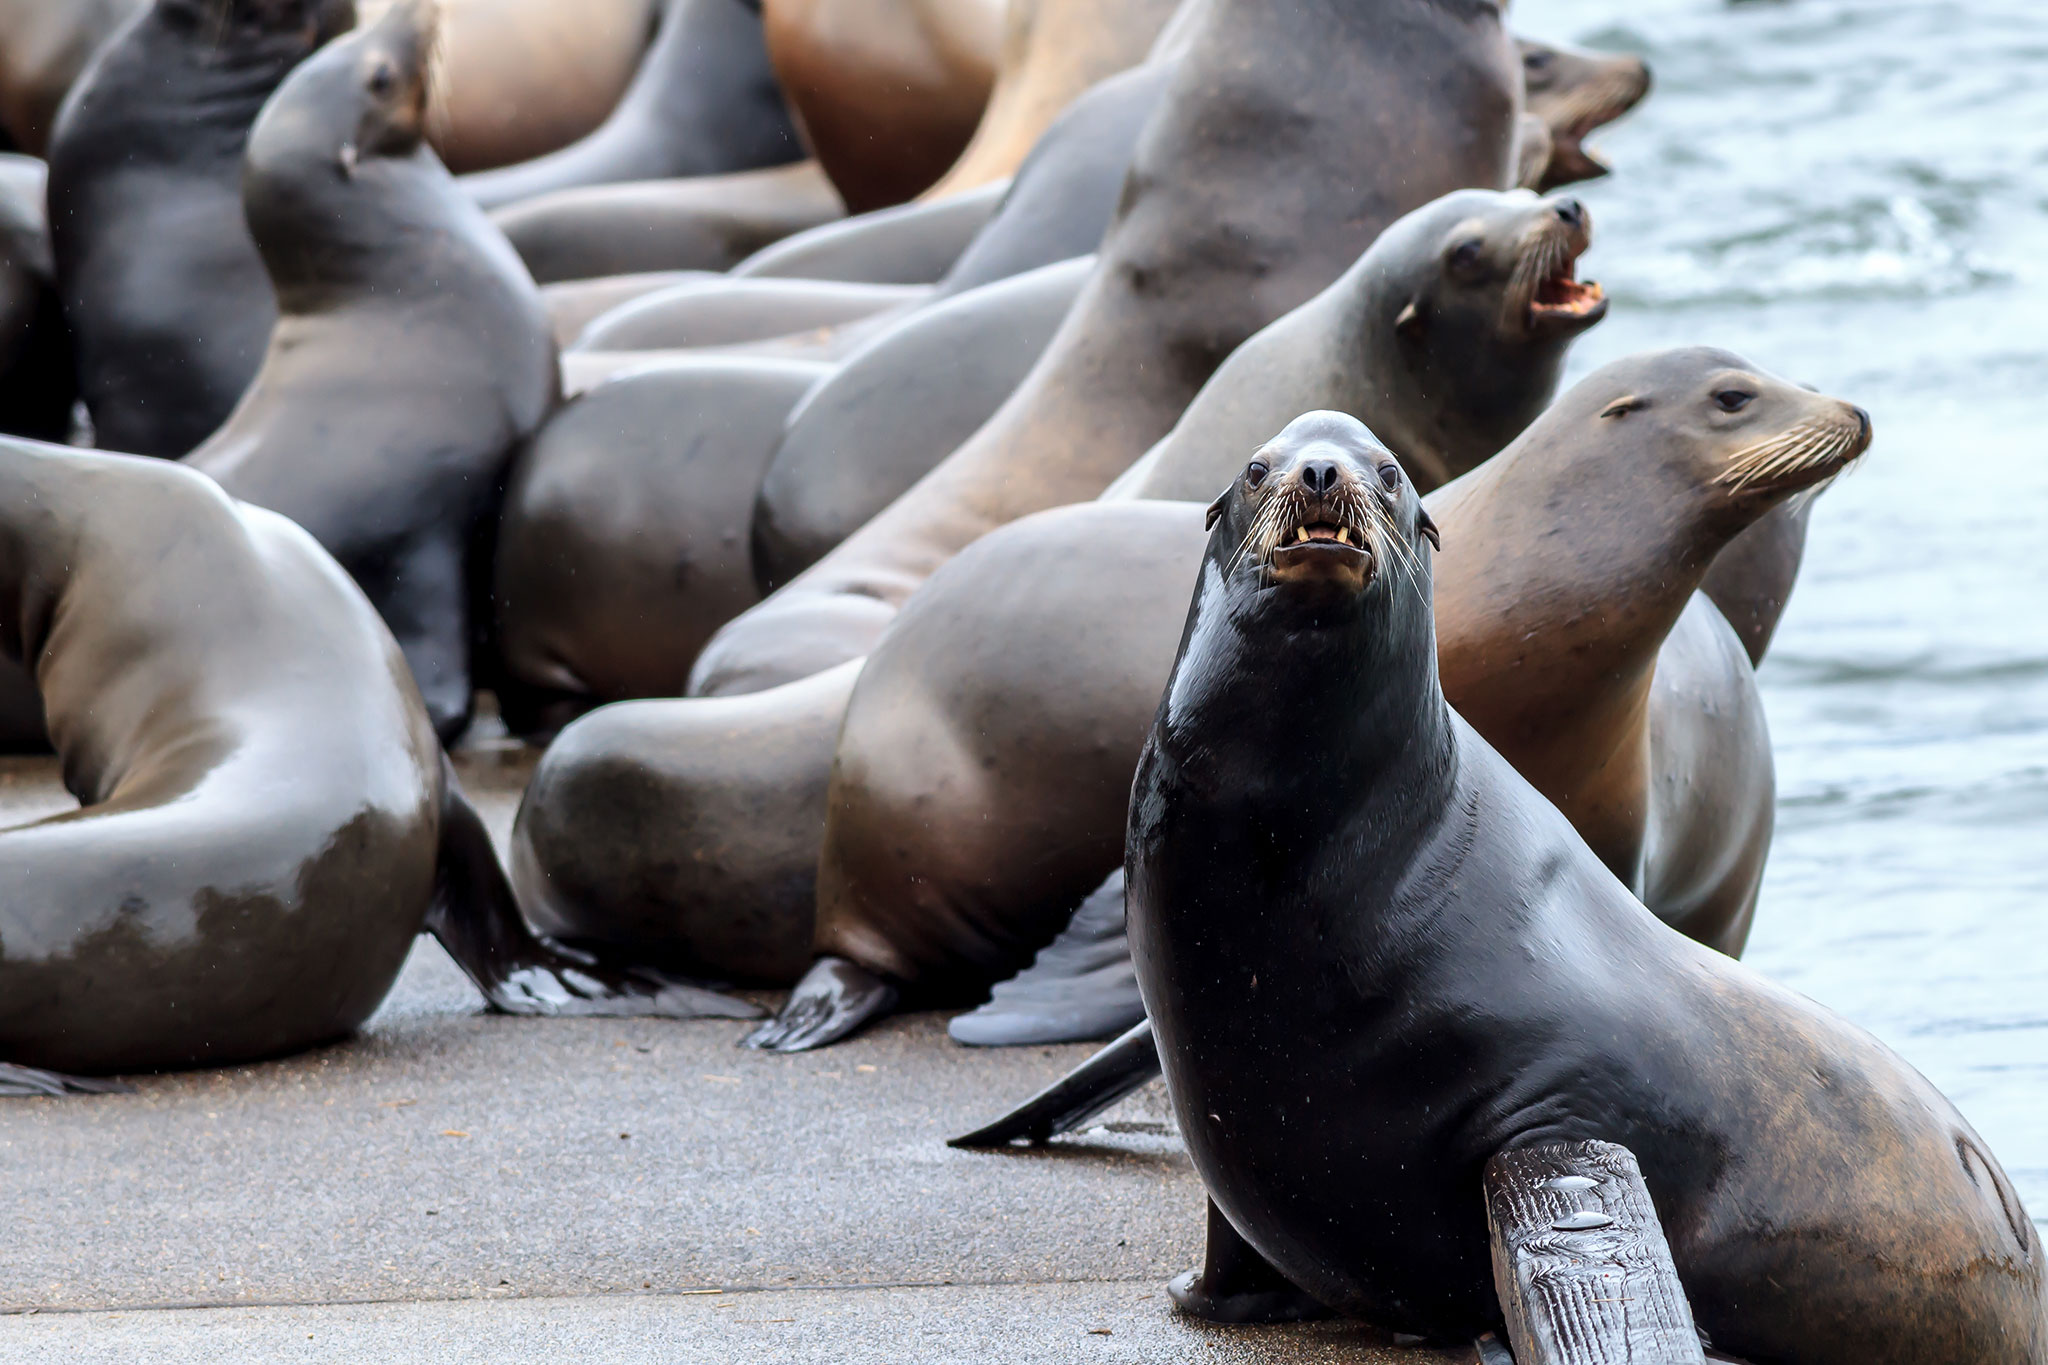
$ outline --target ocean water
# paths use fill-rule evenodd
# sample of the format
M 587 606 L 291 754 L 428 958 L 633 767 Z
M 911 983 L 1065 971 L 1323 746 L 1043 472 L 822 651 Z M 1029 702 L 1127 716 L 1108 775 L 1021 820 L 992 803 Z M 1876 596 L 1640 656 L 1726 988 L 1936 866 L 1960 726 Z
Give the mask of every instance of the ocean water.
M 2048 7 L 2029 0 L 1515 0 L 1511 21 L 1519 33 L 1647 57 L 1656 87 L 1637 112 L 1593 138 L 1617 173 L 1579 189 L 1595 217 L 1595 246 L 1580 271 L 1609 287 L 1611 315 L 1577 347 L 1573 376 L 1638 349 L 1711 343 L 1870 409 L 1877 437 L 1870 456 L 1818 502 L 1800 585 L 1760 676 L 1775 744 L 1780 798 L 1778 829 L 1748 961 L 1873 1030 L 1949 1093 L 2002 1159 L 2038 1224 L 2048 1227 L 2048 529 Z

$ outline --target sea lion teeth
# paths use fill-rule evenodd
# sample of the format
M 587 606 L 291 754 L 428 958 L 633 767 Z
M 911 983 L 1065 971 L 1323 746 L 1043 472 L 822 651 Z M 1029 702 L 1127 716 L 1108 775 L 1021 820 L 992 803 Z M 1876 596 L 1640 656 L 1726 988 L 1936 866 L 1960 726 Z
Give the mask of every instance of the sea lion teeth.
M 1339 542 L 1347 545 L 1351 544 L 1350 535 L 1350 527 L 1339 527 L 1337 538 Z

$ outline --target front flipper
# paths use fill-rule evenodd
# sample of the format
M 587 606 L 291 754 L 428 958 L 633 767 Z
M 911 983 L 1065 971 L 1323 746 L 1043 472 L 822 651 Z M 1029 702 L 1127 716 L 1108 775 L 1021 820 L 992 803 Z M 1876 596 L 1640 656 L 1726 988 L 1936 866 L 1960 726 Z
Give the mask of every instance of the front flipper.
M 134 1087 L 124 1082 L 106 1079 L 74 1076 L 0 1062 L 0 1098 L 57 1097 L 90 1094 L 119 1094 L 134 1093 Z
M 637 964 L 619 963 L 535 933 L 522 917 L 481 819 L 463 793 L 451 763 L 443 755 L 444 795 L 434 901 L 425 926 L 483 993 L 494 1011 L 534 1016 L 713 1018 L 757 1019 L 763 1012 L 756 1006 Z
M 1169 1283 L 1169 1294 L 1181 1312 L 1204 1321 L 1228 1324 L 1272 1324 L 1332 1317 L 1332 1311 L 1292 1284 L 1253 1249 L 1210 1201 L 1205 1265 L 1200 1269 L 1186 1272 Z
M 1484 1186 L 1495 1285 L 1505 1319 L 1507 1337 L 1518 1365 L 1581 1365 L 1617 1359 L 1653 1365 L 1704 1365 L 1706 1357 L 1662 1227 L 1634 1155 L 1626 1147 L 1598 1141 L 1578 1141 L 1500 1152 L 1485 1167 Z
M 845 1037 L 870 1020 L 891 1010 L 898 1000 L 897 987 L 847 959 L 829 956 L 819 958 L 797 985 L 780 1013 L 742 1040 L 745 1047 L 783 1052 L 800 1052 L 829 1045 Z
M 954 1148 L 1002 1147 L 1020 1139 L 1037 1146 L 1055 1135 L 1075 1129 L 1160 1074 L 1161 1067 L 1155 1038 L 1149 1020 L 1140 1022 L 1066 1076 L 993 1123 L 948 1142 Z
M 1023 972 L 996 987 L 988 1003 L 951 1021 L 948 1032 L 957 1042 L 972 1046 L 1016 1046 L 1093 1041 L 1112 1038 L 1146 1018 L 1126 935 L 1124 877 L 1120 868 L 1077 909 L 1068 926 Z

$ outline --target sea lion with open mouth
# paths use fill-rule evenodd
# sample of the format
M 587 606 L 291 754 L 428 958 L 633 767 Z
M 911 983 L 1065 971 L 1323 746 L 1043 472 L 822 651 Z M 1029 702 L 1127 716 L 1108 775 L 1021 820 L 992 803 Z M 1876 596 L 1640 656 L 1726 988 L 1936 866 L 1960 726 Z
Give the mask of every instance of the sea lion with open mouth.
M 456 783 L 394 641 L 362 593 L 305 532 L 278 515 L 229 500 L 211 480 L 173 463 L 0 439 L 0 657 L 30 666 L 77 810 L 0 832 L 0 1062 L 0 1095 L 57 1093 L 83 1088 L 24 1068 L 98 1074 L 232 1064 L 281 1054 L 347 1035 L 376 1010 L 422 929 L 434 933 L 497 1010 L 523 1014 L 749 1016 L 753 1007 L 639 968 L 619 968 L 536 936 L 520 918 L 484 826 Z
M 1215 1208 L 1209 1266 L 1172 1286 L 1184 1312 L 1226 1320 L 1300 1314 L 1281 1289 L 1395 1332 L 1469 1341 L 1502 1321 L 1482 1195 L 1482 1172 L 1497 1155 L 1586 1140 L 1622 1144 L 1638 1159 L 1696 1323 L 1716 1348 L 1749 1360 L 1833 1365 L 2048 1362 L 2048 1307 L 2039 1237 L 1985 1144 L 1932 1085 L 1863 1031 L 1657 923 L 1544 799 L 1447 704 L 1437 676 L 1431 589 L 1435 528 L 1393 456 L 1354 420 L 1322 412 L 1301 418 L 1261 450 L 1211 511 L 1212 531 L 1180 647 L 1131 795 L 1127 863 L 1133 958 L 1156 1028 L 1178 1125 Z M 1806 459 L 1789 444 L 1736 468 L 1736 480 L 1767 478 Z
M 1594 131 L 1627 113 L 1647 95 L 1652 80 L 1646 63 L 1633 55 L 1596 53 L 1523 39 L 1517 41 L 1523 61 L 1526 110 L 1542 119 L 1551 131 L 1551 145 L 1544 159 L 1544 169 L 1531 188 L 1545 190 L 1609 175 L 1610 167 L 1584 147 L 1584 140 Z

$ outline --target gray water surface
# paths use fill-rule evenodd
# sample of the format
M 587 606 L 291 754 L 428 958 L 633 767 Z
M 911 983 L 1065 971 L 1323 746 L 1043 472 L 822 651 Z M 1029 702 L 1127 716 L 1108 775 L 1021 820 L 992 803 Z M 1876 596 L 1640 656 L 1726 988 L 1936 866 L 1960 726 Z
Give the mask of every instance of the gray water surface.
M 1518 32 L 1648 57 L 1657 85 L 1639 111 L 1593 140 L 1617 167 L 1613 178 L 1579 188 L 1594 214 L 1597 239 L 1581 273 L 1604 281 L 1614 299 L 1609 318 L 1577 347 L 1572 378 L 1628 352 L 1673 344 L 1712 343 L 1870 409 L 1878 436 L 1870 457 L 1819 501 L 1799 589 L 1761 674 L 1777 755 L 1781 810 L 1749 962 L 1870 1028 L 1944 1088 L 2001 1157 L 2038 1223 L 2048 1226 L 2048 542 L 2048 446 L 2039 433 L 2048 412 L 2048 5 L 2028 0 L 1518 0 L 1511 13 Z

